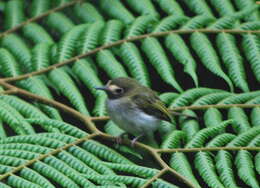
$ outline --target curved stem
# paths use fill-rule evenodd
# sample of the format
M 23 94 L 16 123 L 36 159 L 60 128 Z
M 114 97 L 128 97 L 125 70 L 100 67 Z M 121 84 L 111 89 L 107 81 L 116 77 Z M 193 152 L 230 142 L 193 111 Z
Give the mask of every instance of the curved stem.
M 163 149 L 157 149 L 155 150 L 159 153 L 166 153 L 183 152 L 191 152 L 208 151 L 218 151 L 222 150 L 231 151 L 238 151 L 242 150 L 255 151 L 260 151 L 260 147 L 205 147 L 207 148 L 203 147 L 205 148 L 185 148 Z
M 148 180 L 145 184 L 140 187 L 141 188 L 145 188 L 149 186 L 150 185 L 152 185 L 150 184 L 161 176 L 170 169 L 166 168 L 165 168 L 160 171 L 154 176 Z
M 163 32 L 150 33 L 136 36 L 120 40 L 117 41 L 112 43 L 101 46 L 83 54 L 78 55 L 72 58 L 56 64 L 50 66 L 44 69 L 37 71 L 18 76 L 14 77 L 9 77 L 0 79 L 0 81 L 4 81 L 8 82 L 21 80 L 29 77 L 41 74 L 62 66 L 72 63 L 74 63 L 80 59 L 85 57 L 96 53 L 102 50 L 106 49 L 123 44 L 123 43 L 135 41 L 143 39 L 150 37 L 159 37 L 168 35 L 173 33 L 180 34 L 187 34 L 195 32 L 212 33 L 219 33 L 223 32 L 237 34 L 249 33 L 260 34 L 260 30 L 248 30 L 228 29 L 215 30 L 207 29 L 197 29 L 187 30 L 180 29 L 176 30 L 172 30 Z
M 31 165 L 36 162 L 44 159 L 48 157 L 56 154 L 69 148 L 70 147 L 74 146 L 88 140 L 93 138 L 97 136 L 98 134 L 93 133 L 93 134 L 87 136 L 83 138 L 76 140 L 76 141 L 69 144 L 67 144 L 52 151 L 48 153 L 41 155 L 38 157 L 31 160 L 30 160 L 24 164 L 21 165 L 16 167 L 10 171 L 2 175 L 0 175 L 0 180 L 2 180 L 25 168 L 26 167 Z
M 56 12 L 73 5 L 82 1 L 83 0 L 76 0 L 69 2 L 62 5 L 58 7 L 56 7 L 45 12 L 46 13 L 40 14 L 40 15 L 29 19 L 12 28 L 5 31 L 1 33 L 0 34 L 0 38 L 1 38 L 9 34 L 14 32 L 28 24 L 39 20 L 42 19 L 42 18 L 47 16 L 52 13 Z

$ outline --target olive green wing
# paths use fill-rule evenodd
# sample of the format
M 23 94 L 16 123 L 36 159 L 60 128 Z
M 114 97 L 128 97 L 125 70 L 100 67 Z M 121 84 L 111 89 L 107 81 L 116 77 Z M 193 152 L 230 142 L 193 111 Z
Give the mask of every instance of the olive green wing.
M 171 121 L 172 119 L 170 112 L 168 110 L 162 101 L 153 93 L 147 93 L 143 94 L 138 94 L 131 96 L 131 100 L 134 102 L 136 106 L 144 112 L 150 115 L 152 115 L 158 118 L 159 119 L 167 121 Z

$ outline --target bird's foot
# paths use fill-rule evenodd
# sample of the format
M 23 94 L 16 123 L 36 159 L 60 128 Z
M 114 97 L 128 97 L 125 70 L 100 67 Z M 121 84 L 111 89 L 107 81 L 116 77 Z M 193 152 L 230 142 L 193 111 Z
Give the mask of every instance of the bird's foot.
M 143 134 L 140 135 L 131 140 L 131 147 L 134 147 L 136 142 L 139 141 L 137 140 L 143 136 Z
M 119 145 L 120 144 L 122 144 L 123 138 L 126 134 L 127 136 L 127 133 L 125 132 L 121 134 L 115 138 L 115 142 Z

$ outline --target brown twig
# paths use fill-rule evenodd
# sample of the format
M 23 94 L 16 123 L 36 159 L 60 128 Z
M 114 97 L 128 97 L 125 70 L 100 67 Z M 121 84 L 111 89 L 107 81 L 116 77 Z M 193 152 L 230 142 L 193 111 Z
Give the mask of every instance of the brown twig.
M 70 147 L 74 146 L 90 139 L 91 139 L 98 135 L 96 134 L 92 134 L 77 140 L 76 141 L 69 144 L 67 144 L 52 151 L 48 153 L 41 155 L 38 157 L 31 160 L 30 160 L 24 164 L 21 165 L 16 167 L 10 171 L 0 176 L 0 180 L 2 180 L 7 177 L 10 176 L 26 167 L 31 165 L 36 162 L 44 159 L 52 155 L 54 155 L 69 148 Z
M 18 93 L 16 92 L 19 90 L 15 89 L 11 89 L 4 91 L 0 92 L 0 97 L 2 95 L 6 95 Z
M 40 14 L 40 15 L 29 19 L 12 28 L 5 31 L 1 33 L 0 34 L 0 38 L 1 38 L 13 32 L 14 32 L 28 24 L 39 20 L 46 16 L 47 16 L 52 13 L 56 12 L 73 5 L 82 1 L 83 0 L 75 0 L 70 2 L 69 2 L 62 5 L 58 7 L 56 7 L 45 12 L 46 13 Z
M 70 114 L 78 118 L 85 123 L 88 129 L 94 133 L 98 133 L 100 132 L 90 120 L 90 118 L 73 109 L 61 103 L 54 100 L 48 99 L 34 94 L 23 89 L 19 88 L 16 87 L 8 83 L 2 82 L 0 82 L 0 86 L 1 85 L 6 88 L 14 90 L 16 89 L 18 95 L 21 95 L 27 98 L 35 100 L 48 105 L 53 106 L 59 109 L 61 109 L 65 112 Z
M 260 34 L 260 30 L 245 30 L 229 29 L 217 30 L 205 29 L 201 29 L 185 30 L 180 29 L 176 30 L 173 30 L 162 32 L 151 33 L 132 37 L 120 40 L 117 41 L 110 44 L 107 44 L 80 55 L 74 57 L 64 61 L 57 64 L 52 65 L 44 69 L 37 71 L 18 76 L 14 77 L 9 77 L 0 79 L 0 81 L 4 81 L 8 82 L 21 80 L 29 77 L 45 73 L 59 67 L 75 62 L 84 57 L 89 56 L 98 52 L 102 50 L 106 49 L 123 44 L 123 43 L 135 41 L 150 37 L 159 37 L 167 35 L 174 33 L 181 34 L 187 34 L 196 32 L 211 33 L 219 33 L 223 32 L 237 34 L 249 33 Z
M 222 150 L 231 151 L 238 151 L 242 150 L 253 151 L 260 151 L 260 147 L 206 147 L 202 148 L 185 148 L 163 149 L 157 149 L 155 150 L 159 153 L 166 153 L 183 152 L 190 152 L 207 151 L 218 151 Z
M 161 176 L 170 169 L 166 168 L 165 168 L 160 171 L 154 176 L 148 180 L 145 184 L 140 187 L 141 188 L 145 188 L 149 186 L 150 185 L 152 185 L 150 184 Z

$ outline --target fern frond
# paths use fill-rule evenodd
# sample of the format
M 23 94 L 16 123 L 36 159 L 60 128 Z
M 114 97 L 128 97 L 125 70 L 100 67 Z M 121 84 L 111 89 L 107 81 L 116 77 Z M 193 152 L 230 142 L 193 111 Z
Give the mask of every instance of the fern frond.
M 112 43 L 120 39 L 121 39 L 121 34 L 124 27 L 123 23 L 121 21 L 117 20 L 110 20 L 108 21 L 107 21 L 105 26 L 102 32 L 101 40 L 101 44 L 107 44 Z
M 184 65 L 184 72 L 185 72 L 190 75 L 194 82 L 196 87 L 198 87 L 198 78 L 196 72 L 196 64 L 194 59 L 191 54 L 189 49 L 183 40 L 179 35 L 175 34 L 171 34 L 165 38 L 165 42 L 166 46 L 172 53 L 177 60 Z
M 238 186 L 235 180 L 234 173 L 232 167 L 232 155 L 228 152 L 223 150 L 218 152 L 215 158 L 217 171 L 218 171 L 220 180 L 221 180 L 226 187 L 234 188 L 238 188 Z
M 202 96 L 213 93 L 219 92 L 222 90 L 213 89 L 209 88 L 205 88 L 201 87 L 202 88 L 195 88 L 187 90 L 183 93 L 178 96 L 180 97 L 178 97 L 170 104 L 170 108 L 172 108 L 180 106 L 186 106 L 192 103 L 193 101 Z
M 242 10 L 255 5 L 255 1 L 253 0 L 244 1 L 242 0 L 236 0 L 238 1 L 234 1 L 235 5 L 240 9 L 242 9 Z M 251 14 L 244 18 L 246 21 L 250 21 L 259 20 L 259 13 L 257 10 L 256 12 L 252 12 Z
M 214 127 L 220 125 L 220 124 L 222 121 L 222 115 L 220 111 L 218 109 L 214 108 L 209 108 L 209 109 L 205 111 L 203 119 L 204 119 L 204 124 L 205 122 L 206 127 Z
M 231 14 L 235 12 L 235 10 L 233 6 L 230 1 L 231 0 L 220 0 L 218 1 L 210 0 L 210 2 L 215 8 L 219 13 L 221 16 L 225 16 Z
M 236 42 L 234 37 L 230 34 L 226 33 L 221 33 L 217 35 L 217 40 L 216 38 L 218 48 L 222 57 L 224 64 L 228 70 L 230 78 L 231 78 L 235 86 L 239 87 L 239 88 L 245 92 L 249 92 L 249 88 L 248 85 L 246 81 L 246 76 L 242 61 L 243 61 L 242 56 L 241 58 L 240 53 L 236 46 L 235 42 Z
M 155 2 L 158 3 L 161 9 L 165 12 L 170 15 L 177 16 L 183 16 L 184 14 L 184 13 L 180 5 L 174 0 L 159 0 Z
M 132 23 L 134 20 L 135 19 L 131 12 L 129 12 L 121 2 L 122 1 L 106 0 L 102 0 L 99 4 L 99 5 L 104 12 L 105 12 L 110 16 L 116 19 L 118 19 L 120 20 L 127 25 L 128 24 Z
M 205 142 L 208 138 L 213 137 L 219 134 L 219 132 L 223 130 L 225 127 L 234 122 L 234 120 L 230 119 L 232 120 L 228 120 L 224 121 L 220 124 L 218 126 L 206 128 L 202 129 L 196 133 L 190 141 L 186 144 L 185 148 L 197 148 L 202 147 L 205 143 Z
M 80 21 L 84 23 L 93 23 L 99 21 L 104 21 L 104 19 L 103 17 L 98 11 L 91 3 L 85 2 L 81 4 L 76 4 L 73 9 L 73 12 Z
M 137 79 L 140 83 L 146 86 L 150 86 L 150 82 L 146 66 L 145 65 L 139 50 L 134 43 L 128 42 L 123 44 L 122 44 L 120 48 L 120 57 L 123 59 L 124 63 L 127 67 L 132 76 Z
M 50 59 L 51 45 L 48 43 L 40 43 L 36 45 L 35 46 L 32 50 L 32 59 L 31 59 L 33 67 L 33 71 L 37 71 L 48 67 L 50 63 Z
M 260 126 L 258 126 L 256 127 L 250 128 L 250 129 L 243 133 L 242 133 L 239 135 L 228 144 L 227 145 L 228 147 L 232 147 L 247 146 L 252 139 L 256 136 L 260 134 Z
M 216 52 L 212 46 L 211 42 L 209 40 L 206 35 L 198 32 L 196 32 L 191 35 L 191 43 L 192 47 L 200 58 L 204 66 L 208 69 L 214 74 L 220 77 L 225 80 L 229 87 L 232 92 L 233 90 L 233 85 L 231 81 L 228 76 L 224 73 L 221 67 L 218 56 L 217 56 Z
M 50 44 L 54 43 L 53 39 L 52 38 L 48 33 L 41 25 L 34 23 L 30 23 L 26 25 L 25 25 L 22 30 L 25 37 L 29 39 L 36 44 L 39 43 L 50 43 Z
M 69 31 L 75 26 L 73 22 L 64 14 L 60 12 L 55 12 L 51 14 L 46 18 L 45 24 L 50 28 L 53 30 L 54 30 L 61 34 L 65 34 L 68 30 Z
M 166 93 L 162 93 L 159 97 L 166 105 L 169 105 L 171 103 L 173 103 L 171 102 L 179 96 L 179 94 L 178 93 L 170 92 L 164 92 Z
M 14 34 L 9 34 L 3 38 L 1 42 L 1 46 L 5 48 L 11 52 L 16 59 L 17 61 L 23 68 L 22 70 L 25 72 L 31 72 L 32 70 L 31 58 L 31 54 L 30 50 L 24 41 L 18 35 Z
M 207 94 L 199 98 L 191 104 L 195 106 L 198 105 L 206 105 L 215 104 L 224 99 L 232 95 L 233 94 L 228 92 L 222 91 L 220 92 L 219 92 Z
M 259 175 L 260 173 L 260 153 L 259 151 L 255 157 L 255 163 L 256 169 Z
M 48 77 L 53 84 L 57 87 L 59 91 L 63 93 L 63 95 L 65 95 L 75 107 L 77 109 L 82 113 L 86 115 L 89 115 L 89 113 L 85 105 L 84 99 L 83 98 L 75 84 L 68 74 L 62 69 L 54 69 L 56 70 L 52 70 L 48 75 Z
M 121 164 L 111 163 L 107 162 L 103 162 L 103 164 L 112 169 L 117 171 L 130 173 L 141 177 L 147 178 L 152 177 L 158 173 L 159 171 L 159 170 L 152 168 L 145 167 L 137 165 Z
M 31 2 L 30 9 L 29 7 L 30 12 L 29 13 L 31 17 L 35 17 L 40 15 L 41 14 L 45 12 L 49 9 L 51 4 L 50 1 L 51 0 L 34 0 Z
M 141 1 L 137 0 L 128 0 L 125 2 L 127 2 L 132 9 L 133 9 L 138 13 L 142 15 L 147 15 L 157 18 L 161 17 L 160 16 L 156 10 L 152 2 L 150 1 L 152 0 L 145 0 Z
M 22 114 L 24 117 L 29 118 L 47 118 L 47 116 L 37 108 L 31 104 L 15 96 L 14 96 L 2 95 L 4 96 L 0 96 L 0 99 L 6 102 L 7 103 Z
M 201 152 L 196 153 L 195 160 L 195 167 L 198 171 L 201 176 L 207 184 L 208 186 L 213 187 L 224 188 L 226 187 L 222 184 L 217 175 L 215 167 L 213 160 L 208 152 L 203 152 L 199 151 Z
M 235 131 L 239 134 L 244 132 L 250 129 L 251 127 L 246 114 L 245 113 L 242 108 L 237 107 L 233 107 L 229 109 L 228 113 L 228 117 L 229 119 L 233 119 L 234 121 L 233 126 L 232 126 Z
M 142 43 L 142 48 L 146 55 L 150 61 L 151 65 L 152 64 L 159 74 L 164 81 L 173 87 L 179 92 L 183 92 L 182 88 L 180 86 L 174 77 L 174 71 L 171 66 L 169 61 L 162 47 L 159 42 L 156 38 L 153 38 L 149 37 L 151 38 L 146 38 Z
M 187 158 L 184 154 L 185 153 L 178 152 L 176 152 L 172 154 L 169 164 L 172 168 L 182 175 L 188 179 L 199 188 L 201 187 L 193 174 L 192 169 L 189 162 Z
M 156 24 L 155 25 L 153 31 L 154 32 L 161 32 L 168 31 L 174 29 L 178 26 L 182 25 L 188 21 L 189 19 L 188 17 L 184 16 L 178 16 L 170 15 L 172 16 L 168 16 L 164 18 Z
M 13 55 L 7 50 L 3 48 L 1 48 L 0 51 L 0 71 L 3 76 L 8 77 L 12 77 L 17 76 L 21 74 L 21 71 L 18 64 L 17 63 Z
M 260 91 L 252 91 L 254 92 L 250 92 L 238 94 L 233 95 L 222 100 L 217 104 L 241 104 L 245 103 L 250 100 L 254 98 L 259 96 L 260 92 Z
M 186 0 L 184 1 L 189 8 L 195 13 L 201 15 L 205 15 L 210 17 L 214 17 L 210 9 L 205 1 L 206 0 L 198 0 L 192 1 Z
M 250 64 L 256 78 L 259 83 L 260 81 L 260 42 L 259 38 L 255 35 L 251 34 L 246 34 L 248 35 L 243 35 L 242 43 L 243 49 L 247 59 Z
M 82 54 L 87 52 L 93 49 L 98 45 L 99 41 L 99 36 L 101 32 L 103 27 L 104 27 L 104 23 L 102 22 L 96 22 L 92 24 L 84 31 L 83 32 L 78 40 L 78 51 L 77 49 L 78 54 Z
M 4 128 L 3 122 L 0 118 L 0 139 L 3 139 L 7 137 L 6 130 Z
M 77 48 L 77 41 L 80 36 L 89 26 L 88 24 L 82 24 L 74 27 L 69 31 L 65 34 L 63 35 L 57 46 L 57 53 L 55 54 L 55 58 L 54 63 L 56 63 L 64 61 L 70 58 L 74 55 Z
M 253 158 L 249 151 L 241 150 L 241 152 L 240 150 L 236 156 L 235 162 L 238 172 L 239 177 L 248 185 L 253 188 L 258 188 L 259 186 L 259 181 L 258 181 L 255 173 L 254 170 Z
M 177 130 L 174 130 L 165 137 L 160 147 L 160 148 L 167 149 L 176 148 L 180 147 L 181 143 L 181 140 L 185 138 L 185 132 Z
M 188 20 L 181 28 L 182 29 L 188 29 L 186 30 L 191 29 L 195 29 L 202 28 L 206 26 L 215 21 L 215 18 L 204 15 L 200 15 L 196 16 Z
M 20 0 L 11 0 L 7 2 L 6 2 L 4 10 L 5 19 L 4 24 L 5 29 L 9 29 L 14 27 L 16 26 L 25 20 L 25 17 L 23 9 L 24 9 L 24 2 Z
M 105 105 L 106 95 L 104 92 L 96 90 L 95 87 L 104 85 L 93 70 L 91 66 L 91 62 L 86 60 L 82 60 L 84 59 L 78 61 L 73 65 L 72 69 L 73 71 L 77 76 L 88 88 L 91 92 L 96 98 L 96 101 L 95 106 L 93 111 L 95 115 L 102 116 L 106 115 L 106 109 Z
M 123 77 L 128 77 L 126 72 L 124 68 L 116 58 L 111 51 L 107 50 L 103 50 L 99 52 L 98 51 L 96 59 L 98 66 L 104 70 L 109 76 L 110 78 Z
M 146 16 L 141 16 L 137 17 L 133 23 L 127 28 L 125 35 L 126 38 L 136 36 L 141 35 L 148 31 L 151 27 L 156 21 L 156 19 L 150 15 L 144 15 Z
M 184 117 L 180 117 L 179 120 L 180 126 L 183 132 L 184 131 L 186 134 L 186 141 L 185 143 L 189 142 L 199 130 L 199 124 L 197 120 L 193 119 L 186 119 L 186 117 L 182 116 Z M 197 117 L 197 116 L 193 111 L 189 110 L 184 110 L 183 113 L 188 115 L 190 116 Z
M 250 115 L 251 123 L 253 127 L 260 126 L 260 107 L 256 107 L 254 108 L 253 108 Z
M 221 134 L 217 136 L 210 141 L 208 143 L 206 146 L 207 147 L 219 147 L 224 146 L 234 139 L 236 136 L 233 134 L 228 133 L 224 133 L 222 134 Z

